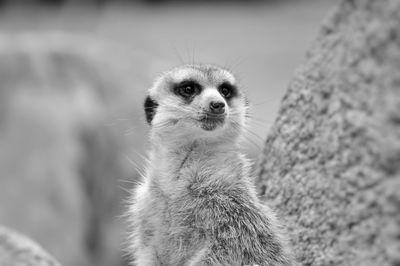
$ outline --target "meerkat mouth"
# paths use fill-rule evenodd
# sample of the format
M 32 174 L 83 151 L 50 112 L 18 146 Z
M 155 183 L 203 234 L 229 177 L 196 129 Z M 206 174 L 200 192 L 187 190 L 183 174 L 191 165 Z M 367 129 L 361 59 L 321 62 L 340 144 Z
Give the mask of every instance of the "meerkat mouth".
M 199 120 L 201 123 L 201 128 L 207 131 L 211 131 L 215 129 L 219 126 L 222 126 L 224 123 L 225 119 L 225 115 L 218 115 L 206 114 L 201 118 Z

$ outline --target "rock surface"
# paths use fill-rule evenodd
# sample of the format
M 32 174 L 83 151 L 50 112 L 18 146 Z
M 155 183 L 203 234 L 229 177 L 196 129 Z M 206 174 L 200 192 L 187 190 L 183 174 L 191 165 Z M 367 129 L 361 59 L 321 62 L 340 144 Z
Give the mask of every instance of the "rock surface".
M 4 227 L 0 226 L 0 266 L 60 266 L 60 264 L 55 260 L 36 243 L 21 234 Z
M 302 265 L 392 265 L 400 265 L 400 68 L 400 0 L 347 0 L 342 2 L 329 18 L 324 23 L 319 37 L 307 55 L 307 60 L 295 75 L 283 100 L 278 117 L 267 139 L 260 169 L 258 184 L 262 196 L 273 206 L 288 225 L 296 254 Z

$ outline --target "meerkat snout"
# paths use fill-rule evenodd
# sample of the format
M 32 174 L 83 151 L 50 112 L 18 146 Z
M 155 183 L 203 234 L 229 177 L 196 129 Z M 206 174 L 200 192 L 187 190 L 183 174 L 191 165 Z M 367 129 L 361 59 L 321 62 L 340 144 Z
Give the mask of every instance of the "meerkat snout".
M 203 101 L 205 106 L 205 109 L 209 114 L 214 115 L 224 115 L 229 107 L 227 106 L 226 105 L 226 101 L 219 90 L 215 87 L 210 87 L 212 88 L 207 88 L 203 93 L 203 98 L 199 101 Z
M 203 107 L 203 111 L 201 115 L 200 120 L 202 122 L 201 127 L 204 130 L 209 131 L 213 131 L 219 127 L 223 127 L 227 123 L 229 119 L 228 115 L 229 109 L 226 105 L 224 98 L 221 95 L 218 89 L 212 87 L 204 90 L 203 95 L 200 95 L 199 101 Z
M 210 104 L 210 109 L 211 113 L 220 115 L 221 114 L 225 113 L 225 103 L 220 101 L 211 101 Z

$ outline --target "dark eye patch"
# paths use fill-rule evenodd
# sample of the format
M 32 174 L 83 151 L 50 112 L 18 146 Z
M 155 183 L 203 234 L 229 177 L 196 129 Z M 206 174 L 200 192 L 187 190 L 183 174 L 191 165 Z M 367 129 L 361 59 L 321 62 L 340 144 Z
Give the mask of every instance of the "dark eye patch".
M 201 85 L 196 82 L 192 80 L 185 80 L 181 82 L 174 85 L 173 90 L 175 94 L 183 98 L 186 102 L 190 103 L 196 95 L 200 94 L 202 88 Z
M 151 124 L 152 121 L 156 112 L 158 105 L 158 103 L 149 96 L 147 96 L 144 103 L 144 108 L 147 122 L 149 123 L 147 124 Z
M 232 99 L 233 97 L 237 96 L 237 87 L 227 82 L 225 82 L 218 86 L 218 90 L 223 97 L 228 100 Z

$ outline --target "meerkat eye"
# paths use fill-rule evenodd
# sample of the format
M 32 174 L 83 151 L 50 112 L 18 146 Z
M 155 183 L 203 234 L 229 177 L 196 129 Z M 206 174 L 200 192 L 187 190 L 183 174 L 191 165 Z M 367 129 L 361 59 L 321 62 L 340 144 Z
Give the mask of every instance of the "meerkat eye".
M 189 97 L 195 93 L 195 88 L 191 85 L 186 85 L 188 86 L 181 87 L 179 91 L 179 92 L 182 96 Z
M 175 89 L 175 93 L 185 98 L 189 98 L 195 94 L 197 94 L 199 91 L 199 85 L 195 84 L 197 83 L 192 82 L 188 81 L 190 82 L 184 82 L 176 87 Z
M 232 97 L 234 92 L 234 89 L 232 85 L 225 83 L 221 85 L 218 90 L 219 90 L 219 91 L 223 97 L 228 99 Z

